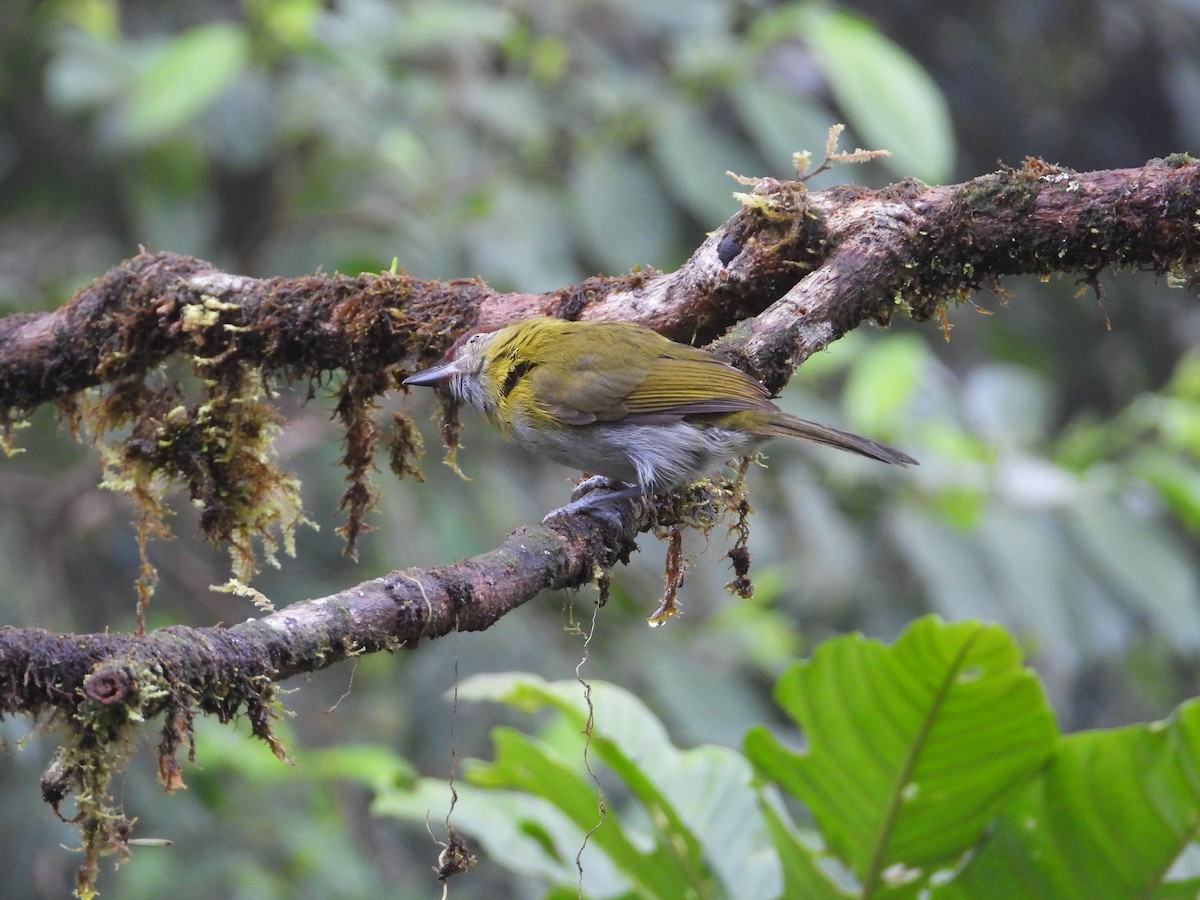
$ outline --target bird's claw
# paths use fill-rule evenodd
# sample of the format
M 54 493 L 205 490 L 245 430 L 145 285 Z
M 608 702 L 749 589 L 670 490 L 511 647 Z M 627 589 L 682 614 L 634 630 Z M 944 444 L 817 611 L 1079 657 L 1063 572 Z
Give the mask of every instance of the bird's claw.
M 601 496 L 592 499 L 592 503 L 606 502 L 607 498 L 605 495 L 624 489 L 629 486 L 602 475 L 594 475 L 583 479 L 573 489 L 571 495 L 572 502 L 578 502 L 587 495 L 601 492 Z
M 564 506 L 550 512 L 542 519 L 543 525 L 555 519 L 586 512 L 619 529 L 624 527 L 619 514 L 612 504 L 618 501 L 643 496 L 640 487 L 628 485 L 602 476 L 592 476 L 581 482 L 572 493 L 572 501 Z

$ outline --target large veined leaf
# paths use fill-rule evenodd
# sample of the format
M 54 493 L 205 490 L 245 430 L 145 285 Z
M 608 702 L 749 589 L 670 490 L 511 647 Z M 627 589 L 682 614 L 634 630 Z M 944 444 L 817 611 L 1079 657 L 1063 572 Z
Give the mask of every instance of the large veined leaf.
M 1172 883 L 1165 880 L 1175 860 L 1192 844 L 1200 828 L 1200 703 L 1191 700 L 1163 722 L 1075 734 L 1062 739 L 1052 763 L 1003 814 L 992 834 L 956 879 L 933 892 L 936 897 L 991 898 L 1105 898 L 1198 896 L 1196 879 Z
M 786 898 L 838 898 L 853 896 L 839 888 L 818 865 L 819 848 L 806 844 L 782 812 L 764 799 L 762 807 L 771 837 L 780 858 L 784 884 L 782 896 Z
M 778 681 L 776 698 L 802 729 L 809 745 L 802 753 L 791 752 L 761 727 L 747 735 L 747 755 L 760 775 L 804 802 L 817 828 L 798 828 L 771 784 L 752 791 L 747 762 L 725 747 L 682 751 L 672 745 L 663 726 L 635 696 L 609 685 L 593 684 L 592 764 L 620 780 L 624 801 L 591 836 L 583 857 L 585 895 L 605 898 L 690 896 L 842 898 L 848 897 L 1013 898 L 1195 897 L 1200 873 L 1200 700 L 1185 704 L 1166 722 L 1059 738 L 1039 686 L 1010 637 L 998 627 L 969 622 L 947 625 L 930 616 L 912 625 L 891 647 L 855 635 L 829 641 Z M 480 839 L 492 860 L 549 883 L 551 898 L 577 896 L 576 854 L 597 818 L 597 788 L 583 766 L 581 729 L 585 714 L 578 682 L 548 683 L 532 675 L 480 676 L 463 684 L 459 699 L 493 700 L 530 713 L 550 707 L 562 713 L 536 739 L 505 728 L 495 731 L 496 760 L 471 766 L 454 813 L 456 826 Z M 446 784 L 427 780 L 406 788 L 389 773 L 375 809 L 415 820 L 438 818 L 449 802 Z
M 953 861 L 980 838 L 988 823 L 1047 760 L 1056 739 L 1055 723 L 1034 675 L 1022 666 L 1020 650 L 1002 628 L 974 623 L 944 624 L 933 616 L 914 622 L 891 648 L 857 635 L 827 642 L 818 649 L 811 661 L 794 666 L 778 681 L 776 697 L 804 731 L 809 746 L 799 754 L 784 747 L 763 728 L 753 729 L 746 738 L 747 755 L 760 774 L 798 797 L 809 809 L 830 851 L 856 875 L 865 897 L 890 880 L 914 881 Z

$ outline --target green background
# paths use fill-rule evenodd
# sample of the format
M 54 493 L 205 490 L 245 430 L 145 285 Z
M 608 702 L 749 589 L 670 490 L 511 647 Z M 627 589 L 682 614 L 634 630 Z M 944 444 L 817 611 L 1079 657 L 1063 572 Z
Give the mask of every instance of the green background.
M 737 207 L 725 171 L 787 178 L 794 150 L 820 151 L 834 121 L 849 125 L 841 146 L 892 149 L 890 160 L 820 176 L 816 188 L 847 180 L 878 186 L 908 176 L 950 184 L 1035 155 L 1080 170 L 1129 166 L 1200 146 L 1200 17 L 1186 2 L 998 3 L 535 2 L 485 3 L 259 0 L 201 5 L 9 0 L 0 29 L 0 313 L 51 309 L 141 245 L 198 256 L 236 273 L 265 276 L 401 267 L 422 278 L 480 277 L 496 288 L 537 292 L 642 264 L 671 270 Z M 1068 278 L 1007 280 L 1005 290 L 950 313 L 951 341 L 934 325 L 863 329 L 805 365 L 781 400 L 786 409 L 899 445 L 923 463 L 903 473 L 816 449 L 776 446 L 751 479 L 754 601 L 728 597 L 724 536 L 690 537 L 684 618 L 654 631 L 643 623 L 660 596 L 663 547 L 647 535 L 600 616 L 584 674 L 629 688 L 665 723 L 676 745 L 740 744 L 750 727 L 794 728 L 772 702 L 771 685 L 788 664 L 828 637 L 856 630 L 889 641 L 922 612 L 1001 623 L 1020 639 L 1065 731 L 1148 721 L 1199 691 L 1200 361 L 1192 351 L 1200 326 L 1187 294 L 1146 273 L 1105 274 L 1103 305 Z M 301 771 L 285 770 L 260 746 L 203 723 L 187 791 L 167 799 L 156 787 L 151 753 L 138 754 L 117 791 L 142 836 L 173 838 L 172 849 L 140 848 L 119 875 L 101 878 L 106 896 L 432 896 L 436 846 L 422 827 L 369 814 L 370 788 L 346 776 L 354 755 L 321 752 L 353 743 L 371 771 L 448 775 L 453 677 L 522 669 L 556 680 L 572 677 L 583 645 L 563 624 L 590 618 L 594 591 L 542 597 L 486 632 L 336 668 L 293 685 L 283 729 Z M 437 564 L 477 553 L 567 499 L 570 472 L 532 461 L 470 419 L 460 460 L 470 484 L 439 465 L 435 423 L 428 421 L 423 485 L 380 475 L 381 502 L 357 564 L 341 559 L 336 505 L 342 486 L 329 396 L 282 398 L 291 423 L 278 445 L 322 531 L 300 533 L 298 557 L 254 582 L 280 606 L 401 567 Z M 132 627 L 137 559 L 128 501 L 98 488 L 98 456 L 70 442 L 43 409 L 19 439 L 25 454 L 0 463 L 0 620 L 9 624 L 78 632 Z M 23 721 L 5 721 L 0 766 L 0 868 L 11 896 L 64 896 L 78 858 L 60 847 L 76 840 L 37 799 L 37 780 L 54 744 Z M 247 602 L 207 590 L 228 577 L 226 555 L 195 540 L 195 513 L 179 502 L 175 541 L 151 549 L 162 577 L 150 624 L 236 622 L 256 613 Z M 458 756 L 489 756 L 492 726 L 525 721 L 489 706 L 462 705 L 453 730 Z M 538 883 L 485 860 L 461 890 L 480 896 L 536 896 Z M 424 424 L 429 396 L 389 398 Z

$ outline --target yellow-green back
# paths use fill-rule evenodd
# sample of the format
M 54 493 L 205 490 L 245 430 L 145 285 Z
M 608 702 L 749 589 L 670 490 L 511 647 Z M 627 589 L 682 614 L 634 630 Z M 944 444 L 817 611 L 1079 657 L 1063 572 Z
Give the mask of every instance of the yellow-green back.
M 688 415 L 719 413 L 753 409 L 774 409 L 760 383 L 703 350 L 672 341 L 645 327 L 615 322 L 571 322 L 542 317 L 496 331 L 486 348 L 484 374 L 498 391 L 498 420 L 505 424 L 520 415 L 570 425 L 623 421 L 648 423 L 674 421 Z

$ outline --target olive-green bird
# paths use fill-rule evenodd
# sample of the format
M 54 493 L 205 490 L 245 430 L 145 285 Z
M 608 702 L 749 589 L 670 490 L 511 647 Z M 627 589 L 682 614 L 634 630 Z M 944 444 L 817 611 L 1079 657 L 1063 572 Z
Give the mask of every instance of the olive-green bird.
M 830 446 L 891 464 L 917 464 L 908 454 L 863 437 L 784 413 L 771 401 L 764 385 L 705 350 L 674 342 L 647 328 L 622 322 L 572 322 L 551 318 L 537 318 L 471 337 L 448 363 L 407 377 L 405 385 L 446 386 L 457 399 L 478 409 L 512 441 L 553 461 L 626 483 L 627 487 L 573 504 L 574 510 L 598 502 L 671 490 L 707 474 L 726 461 L 749 453 L 769 438 L 788 437 Z

